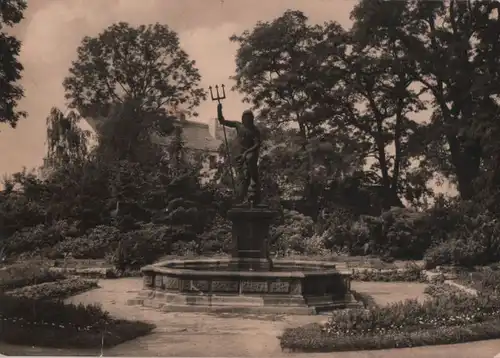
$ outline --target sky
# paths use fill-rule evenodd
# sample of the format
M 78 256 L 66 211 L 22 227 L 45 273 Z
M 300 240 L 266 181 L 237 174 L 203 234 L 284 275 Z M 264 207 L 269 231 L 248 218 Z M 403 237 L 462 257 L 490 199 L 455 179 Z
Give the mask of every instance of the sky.
M 16 129 L 0 125 L 0 161 L 0 175 L 16 172 L 24 167 L 31 168 L 41 165 L 45 151 L 46 117 L 53 106 L 66 110 L 62 82 L 76 54 L 76 49 L 84 36 L 94 36 L 113 23 L 123 21 L 136 25 L 160 22 L 166 24 L 179 33 L 182 48 L 195 60 L 202 77 L 202 87 L 224 83 L 228 89 L 233 84 L 229 77 L 233 75 L 235 69 L 234 58 L 237 46 L 229 41 L 230 36 L 252 28 L 257 21 L 274 19 L 288 9 L 303 10 L 313 23 L 335 20 L 346 26 L 350 25 L 349 14 L 356 0 L 222 0 L 29 0 L 23 21 L 13 29 L 13 33 L 22 41 L 20 60 L 25 69 L 21 83 L 25 90 L 25 97 L 20 103 L 20 107 L 28 112 L 28 118 L 20 121 Z M 242 103 L 240 94 L 231 91 L 224 102 L 224 112 L 228 118 L 238 118 L 247 105 Z M 212 101 L 206 101 L 198 108 L 199 116 L 197 120 L 206 121 L 215 116 L 216 107 Z

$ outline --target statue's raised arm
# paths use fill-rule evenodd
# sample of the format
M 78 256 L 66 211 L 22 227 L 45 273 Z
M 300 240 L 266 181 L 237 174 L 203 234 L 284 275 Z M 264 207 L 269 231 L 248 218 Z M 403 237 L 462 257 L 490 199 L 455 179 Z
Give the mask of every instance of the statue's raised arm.
M 241 124 L 238 122 L 227 120 L 224 117 L 222 111 L 222 103 L 219 103 L 217 107 L 217 118 L 220 124 L 227 127 L 236 128 Z

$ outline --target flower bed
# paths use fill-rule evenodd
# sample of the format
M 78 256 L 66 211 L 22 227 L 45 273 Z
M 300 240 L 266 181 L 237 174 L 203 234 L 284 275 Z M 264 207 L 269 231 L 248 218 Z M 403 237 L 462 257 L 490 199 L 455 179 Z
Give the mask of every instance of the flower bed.
M 66 304 L 60 301 L 53 301 L 30 299 L 0 295 L 0 340 L 5 343 L 62 348 L 91 348 L 100 347 L 102 343 L 106 347 L 110 347 L 128 340 L 147 334 L 153 329 L 154 325 L 142 322 L 119 320 L 112 319 L 107 312 L 103 311 L 100 307 L 93 305 L 89 306 Z
M 6 292 L 9 296 L 29 298 L 37 300 L 52 299 L 61 299 L 99 287 L 96 280 L 87 280 L 75 277 L 54 282 L 50 282 L 27 286 Z
M 350 278 L 354 281 L 358 281 L 387 282 L 423 282 L 428 281 L 426 277 L 423 273 L 422 269 L 415 265 L 408 265 L 403 269 L 377 270 L 371 270 L 367 269 L 363 270 L 353 270 Z
M 49 282 L 54 282 L 65 278 L 65 274 L 50 271 L 49 268 L 42 265 L 26 264 L 17 264 L 1 269 L 0 270 L 0 292 L 2 292 L 19 288 L 30 285 Z
M 316 325 L 287 329 L 281 337 L 281 348 L 296 351 L 335 351 L 377 349 L 463 342 L 483 339 L 500 338 L 500 300 L 492 297 L 482 295 L 478 296 L 451 294 L 449 295 L 439 295 L 422 303 L 415 300 L 409 300 L 382 307 L 374 307 L 369 310 L 365 309 L 343 310 L 334 312 L 328 323 L 322 326 Z
M 288 329 L 281 338 L 281 348 L 286 351 L 299 352 L 324 352 L 386 349 L 451 344 L 500 338 L 500 320 L 493 320 L 481 323 L 473 324 L 463 327 L 446 327 L 406 333 L 404 332 L 381 335 L 351 336 L 340 337 L 333 339 L 327 334 L 325 334 L 320 325 L 314 324 L 307 327 L 302 327 L 300 331 L 297 329 Z
M 115 269 L 110 267 L 81 268 L 67 267 L 51 267 L 50 270 L 52 272 L 56 272 L 62 274 L 72 275 L 95 279 L 110 279 L 118 277 L 117 273 Z

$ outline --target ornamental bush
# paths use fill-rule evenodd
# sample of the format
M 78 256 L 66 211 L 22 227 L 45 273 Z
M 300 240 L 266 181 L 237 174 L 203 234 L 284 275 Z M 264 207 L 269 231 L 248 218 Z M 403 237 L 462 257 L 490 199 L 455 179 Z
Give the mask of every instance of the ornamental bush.
M 75 224 L 68 223 L 67 221 L 62 220 L 56 222 L 52 225 L 47 225 L 41 224 L 31 227 L 24 228 L 16 232 L 10 237 L 4 241 L 5 249 L 5 253 L 8 255 L 15 255 L 28 252 L 31 254 L 35 254 L 49 250 L 55 245 L 68 238 L 74 237 L 78 235 L 78 231 Z
M 274 240 L 271 244 L 271 250 L 280 256 L 288 256 L 304 254 L 309 255 L 320 255 L 327 252 L 325 245 L 325 240 L 323 236 L 314 233 L 314 223 L 311 217 L 302 214 L 296 211 L 284 209 L 281 222 L 271 230 L 271 236 Z
M 54 259 L 67 257 L 65 256 L 69 254 L 76 259 L 102 259 L 106 257 L 106 255 L 112 252 L 117 248 L 121 235 L 119 229 L 113 226 L 105 225 L 100 225 L 87 231 L 86 235 L 78 237 L 72 237 L 57 243 L 49 253 L 49 257 Z

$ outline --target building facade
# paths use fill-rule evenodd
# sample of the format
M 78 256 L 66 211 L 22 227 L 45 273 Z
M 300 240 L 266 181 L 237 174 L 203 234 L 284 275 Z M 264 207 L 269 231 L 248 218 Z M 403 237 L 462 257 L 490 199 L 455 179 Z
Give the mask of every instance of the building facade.
M 181 138 L 184 144 L 184 147 L 189 157 L 194 158 L 201 154 L 207 159 L 203 163 L 203 168 L 202 170 L 207 177 L 210 177 L 212 172 L 215 168 L 219 159 L 219 149 L 224 140 L 224 132 L 223 128 L 218 122 L 216 118 L 212 118 L 206 123 L 190 120 L 188 120 L 185 112 L 178 110 L 168 112 L 175 117 L 175 125 L 181 129 Z M 161 145 L 168 146 L 174 138 L 170 136 L 161 137 L 156 135 L 151 138 L 153 142 Z M 95 133 L 97 130 L 98 124 L 105 120 L 105 117 L 97 118 L 92 118 L 86 117 L 85 120 Z M 234 129 L 226 128 L 226 133 L 229 139 L 233 134 Z

